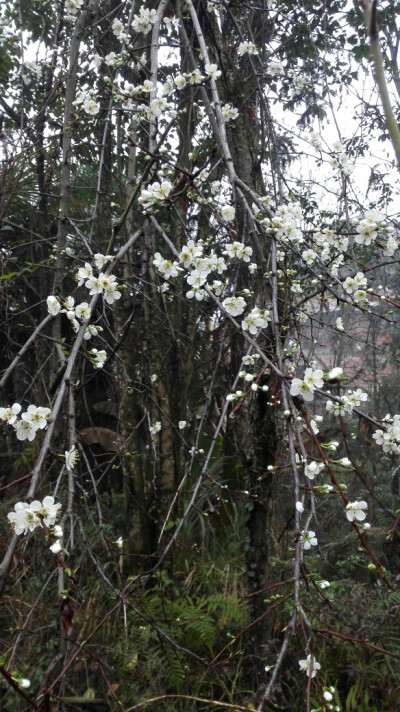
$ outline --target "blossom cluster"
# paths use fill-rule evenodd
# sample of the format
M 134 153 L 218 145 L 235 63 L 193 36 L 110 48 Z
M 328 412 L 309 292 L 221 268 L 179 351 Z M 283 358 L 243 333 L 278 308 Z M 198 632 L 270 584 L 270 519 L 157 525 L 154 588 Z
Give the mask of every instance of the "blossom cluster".
M 91 316 L 91 311 L 88 302 L 82 302 L 75 306 L 74 298 L 70 296 L 64 299 L 61 299 L 53 295 L 47 296 L 47 303 L 48 313 L 53 317 L 60 313 L 65 313 L 71 324 L 74 331 L 77 332 L 81 323 L 88 322 Z M 88 324 L 84 336 L 84 340 L 89 340 L 94 336 L 96 336 L 103 330 L 101 326 Z M 109 295 L 105 297 L 106 301 L 110 300 L 111 296 Z M 116 299 L 120 298 L 117 295 Z
M 377 211 L 370 211 L 365 214 L 365 217 L 360 220 L 356 223 L 356 231 L 357 233 L 354 239 L 356 243 L 368 246 L 377 239 L 380 225 L 384 219 L 383 215 Z
M 31 503 L 23 502 L 17 502 L 14 506 L 14 511 L 8 513 L 7 517 L 14 531 L 17 535 L 26 534 L 33 531 L 40 525 L 42 520 L 48 528 L 54 526 L 59 515 L 59 510 L 62 508 L 60 503 L 55 503 L 54 497 L 50 496 L 46 496 L 42 502 L 35 500 Z M 59 530 L 56 534 L 60 535 Z
M 60 313 L 65 313 L 71 324 L 75 332 L 77 332 L 79 328 L 80 322 L 84 322 L 90 320 L 91 312 L 88 302 L 83 302 L 75 306 L 74 298 L 70 296 L 64 299 L 61 299 L 53 295 L 47 296 L 47 306 L 49 315 L 53 317 Z
M 238 50 L 238 54 L 239 56 L 243 56 L 245 54 L 254 55 L 258 55 L 259 51 L 254 43 L 249 41 L 244 41 L 239 44 Z
M 305 75 L 296 71 L 292 69 L 287 72 L 287 76 L 291 81 L 291 93 L 292 97 L 296 97 L 300 95 L 303 91 L 307 85 L 308 81 Z
M 258 307 L 254 307 L 248 315 L 243 318 L 241 325 L 244 332 L 248 330 L 251 335 L 256 335 L 260 329 L 266 328 L 271 320 L 270 314 L 269 310 L 265 309 L 261 309 Z
M 141 194 L 138 200 L 139 204 L 143 205 L 143 207 L 148 208 L 158 202 L 163 201 L 167 198 L 172 188 L 172 184 L 168 181 L 164 181 L 160 182 L 156 181 L 148 185 L 146 189 L 142 189 Z
M 397 414 L 392 417 L 388 414 L 383 420 L 386 426 L 386 430 L 378 429 L 372 436 L 376 443 L 378 445 L 382 446 L 384 453 L 399 455 L 400 453 L 400 415 Z
M 399 246 L 396 230 L 392 227 L 384 224 L 385 217 L 377 210 L 366 211 L 363 217 L 355 222 L 356 234 L 354 238 L 354 242 L 363 246 L 368 246 L 375 242 L 379 239 L 381 245 L 381 239 L 386 238 L 386 244 L 383 244 L 383 251 L 385 255 L 392 256 Z
M 151 31 L 156 20 L 157 14 L 155 9 L 149 9 L 141 7 L 138 14 L 134 15 L 132 21 L 131 26 L 134 31 L 146 35 Z M 128 40 L 128 36 L 123 24 L 119 18 L 114 18 L 111 28 L 113 33 L 122 44 L 126 44 Z
M 355 408 L 360 406 L 362 402 L 368 401 L 368 394 L 359 388 L 353 391 L 349 390 L 337 401 L 328 400 L 326 403 L 326 410 L 333 415 L 340 415 L 346 413 L 352 413 Z
M 246 246 L 242 243 L 238 241 L 234 241 L 234 242 L 224 245 L 225 249 L 223 250 L 223 254 L 227 255 L 231 259 L 236 258 L 248 263 L 249 262 L 253 252 L 252 248 L 250 246 Z M 221 211 L 224 212 L 224 207 Z M 226 214 L 226 208 L 225 211 Z
M 36 406 L 32 404 L 28 406 L 27 410 L 20 415 L 22 408 L 20 404 L 14 403 L 12 406 L 0 408 L 0 420 L 7 423 L 13 427 L 15 431 L 17 439 L 21 441 L 26 440 L 33 441 L 38 430 L 46 429 L 48 423 L 48 418 L 51 413 L 51 409 L 46 407 Z
M 333 145 L 333 153 L 331 161 L 331 166 L 334 168 L 338 168 L 344 176 L 349 176 L 353 172 L 354 166 L 349 160 L 346 154 L 346 150 L 344 145 L 341 142 L 337 141 Z
M 42 76 L 43 70 L 43 66 L 39 63 L 33 60 L 25 59 L 22 65 L 21 70 L 21 77 L 25 85 L 29 85 L 33 78 L 29 75 L 35 75 L 35 79 L 38 80 Z
M 77 107 L 81 106 L 87 115 L 94 116 L 98 114 L 100 110 L 100 106 L 98 102 L 94 97 L 94 90 L 89 90 L 85 91 L 78 91 L 75 99 L 72 103 Z
M 175 108 L 174 110 L 173 105 L 168 103 L 164 96 L 159 96 L 161 97 L 156 97 L 150 100 L 149 104 L 142 103 L 137 106 L 137 112 L 149 121 L 154 121 L 154 119 L 161 117 L 162 114 L 168 112 L 169 110 L 170 116 L 176 115 Z
M 188 299 L 194 298 L 198 301 L 205 299 L 207 295 L 206 287 L 217 296 L 221 294 L 225 286 L 220 280 L 207 281 L 209 276 L 213 271 L 222 274 L 229 268 L 225 259 L 212 250 L 209 255 L 204 255 L 204 245 L 201 241 L 197 242 L 191 239 L 183 246 L 179 255 L 179 260 L 166 259 L 158 252 L 154 253 L 153 265 L 161 276 L 166 280 L 177 277 L 183 269 L 188 270 L 185 278 L 190 288 L 185 294 Z M 269 310 L 254 307 L 242 321 L 242 329 L 254 335 L 267 326 L 271 319 Z M 236 259 L 248 264 L 253 252 L 252 248 L 238 241 L 234 241 L 223 245 L 223 254 L 231 260 Z M 246 307 L 246 301 L 243 296 L 232 295 L 222 300 L 222 308 L 233 317 L 242 315 Z M 234 218 L 235 212 L 233 207 L 226 205 L 220 211 L 226 221 Z M 162 292 L 167 292 L 167 285 L 160 288 Z
M 151 31 L 152 27 L 156 20 L 157 13 L 155 9 L 149 9 L 141 7 L 138 14 L 133 16 L 132 27 L 136 32 L 140 32 L 146 35 Z M 118 36 L 121 37 L 121 32 Z
M 107 359 L 107 354 L 105 350 L 99 350 L 93 347 L 89 352 L 90 358 L 93 365 L 96 368 L 102 369 Z
M 313 236 L 312 248 L 308 248 L 302 252 L 302 258 L 307 266 L 313 266 L 317 261 L 325 267 L 333 277 L 338 277 L 339 269 L 344 261 L 344 253 L 348 247 L 349 241 L 348 237 L 336 234 L 334 230 L 326 229 L 321 231 L 317 231 Z
M 107 274 L 101 270 L 114 258 L 110 255 L 104 255 L 98 252 L 94 256 L 94 266 L 100 273 L 96 275 L 93 271 L 93 267 L 89 262 L 85 262 L 83 267 L 79 268 L 75 276 L 79 287 L 83 285 L 89 290 L 89 296 L 101 294 L 105 303 L 111 305 L 122 297 L 114 274 Z M 83 338 L 87 341 L 96 336 L 103 330 L 101 326 L 88 323 L 91 317 L 91 309 L 89 303 L 85 301 L 76 305 L 73 296 L 62 298 L 50 294 L 47 298 L 48 313 L 53 317 L 61 313 L 65 313 L 76 333 L 81 324 L 87 324 Z M 93 348 L 89 353 L 92 364 L 97 368 L 102 368 L 107 358 L 106 351 Z
M 301 227 L 301 223 L 303 216 L 301 206 L 297 203 L 289 203 L 291 204 L 278 206 L 272 218 L 264 218 L 261 222 L 265 227 L 269 227 L 275 234 L 278 239 L 283 243 L 301 244 L 304 240 L 303 233 Z
M 347 277 L 343 283 L 343 288 L 348 294 L 352 294 L 353 300 L 357 303 L 361 302 L 366 300 L 367 294 L 365 290 L 367 284 L 367 280 L 362 272 L 358 272 L 354 277 Z
M 222 118 L 223 116 L 224 121 L 228 122 L 237 119 L 239 115 L 239 113 L 238 109 L 229 103 L 225 103 L 221 108 Z
M 101 270 L 98 275 L 94 275 L 92 267 L 87 261 L 84 266 L 79 268 L 76 277 L 79 286 L 85 285 L 89 291 L 89 295 L 101 294 L 104 300 L 107 304 L 111 305 L 121 297 L 115 275 L 103 273 Z M 106 263 L 113 258 L 109 255 L 101 255 L 99 252 L 95 257 L 95 264 L 98 270 L 102 269 Z

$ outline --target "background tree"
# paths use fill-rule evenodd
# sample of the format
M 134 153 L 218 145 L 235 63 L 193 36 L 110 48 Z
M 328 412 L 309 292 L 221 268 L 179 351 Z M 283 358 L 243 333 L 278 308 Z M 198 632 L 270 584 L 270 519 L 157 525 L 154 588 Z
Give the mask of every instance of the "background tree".
M 67 710 L 97 706 L 125 712 L 153 706 L 163 710 L 262 710 L 395 709 L 399 700 L 398 680 L 399 641 L 396 633 L 398 553 L 395 470 L 400 449 L 396 391 L 398 218 L 395 205 L 398 178 L 385 114 L 370 76 L 368 39 L 362 9 L 343 0 L 296 4 L 266 0 L 257 6 L 218 2 L 140 4 L 76 0 L 30 3 L 21 0 L 2 8 L 1 80 L 2 196 L 0 205 L 2 274 L 2 497 L 4 557 L 0 566 L 3 628 L 1 669 L 3 709 Z M 382 3 L 379 14 L 383 68 L 396 91 L 397 3 Z M 387 157 L 374 156 L 380 140 Z

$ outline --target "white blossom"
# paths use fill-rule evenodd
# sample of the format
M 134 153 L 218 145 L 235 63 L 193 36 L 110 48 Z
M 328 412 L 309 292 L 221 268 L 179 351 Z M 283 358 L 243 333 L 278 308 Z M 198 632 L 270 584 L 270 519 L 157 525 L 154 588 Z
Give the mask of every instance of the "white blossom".
M 148 93 L 152 91 L 155 87 L 154 83 L 150 80 L 147 80 L 147 78 L 143 83 L 141 88 L 143 92 Z
M 390 257 L 394 255 L 394 254 L 398 248 L 399 244 L 397 239 L 392 235 L 389 235 L 389 236 L 386 242 L 386 245 L 383 251 L 383 254 Z
M 104 301 L 110 305 L 121 298 L 121 293 L 118 289 L 117 285 L 114 283 L 109 283 L 105 288 L 103 293 L 103 297 Z
M 318 150 L 322 150 L 323 148 L 323 142 L 321 136 L 314 131 L 310 131 L 310 141 L 313 146 Z
M 182 90 L 186 86 L 187 82 L 185 77 L 184 76 L 180 74 L 181 75 L 177 75 L 174 79 L 175 86 L 176 86 L 178 90 Z
M 299 662 L 300 670 L 307 673 L 308 676 L 312 678 L 315 677 L 316 673 L 321 669 L 321 666 L 311 654 L 309 654 L 306 659 L 297 661 Z
M 155 252 L 153 260 L 153 265 L 162 276 L 167 280 L 171 277 L 177 277 L 182 268 L 179 265 L 179 264 L 171 260 L 164 259 L 159 252 Z
M 259 54 L 259 50 L 257 48 L 255 44 L 249 41 L 244 41 L 239 44 L 238 50 L 238 54 L 239 56 L 243 56 L 244 54 L 255 55 Z
M 232 206 L 228 205 L 224 205 L 221 209 L 221 214 L 224 221 L 229 222 L 233 221 L 235 218 L 235 210 Z
M 103 286 L 99 278 L 94 275 L 88 279 L 85 283 L 86 288 L 89 289 L 89 293 L 90 295 L 101 294 L 103 291 Z
M 234 241 L 235 242 L 225 244 L 224 246 L 225 248 L 223 252 L 225 254 L 231 259 L 236 258 L 241 259 L 245 262 L 249 262 L 253 252 L 252 248 L 249 246 L 245 246 L 242 242 Z
M 161 426 L 161 421 L 157 421 L 151 425 L 150 428 L 150 432 L 152 435 L 156 435 L 159 431 L 160 432 L 162 425 Z
M 256 335 L 259 330 L 266 327 L 271 320 L 268 310 L 262 310 L 255 306 L 248 315 L 243 318 L 241 326 L 244 331 L 248 330 L 251 335 Z
M 322 388 L 323 384 L 323 371 L 319 369 L 306 368 L 303 379 L 297 378 L 293 378 L 290 389 L 290 394 L 293 396 L 301 395 L 305 401 L 309 402 L 313 400 L 314 394 L 314 390 L 317 388 Z
M 112 23 L 111 27 L 112 31 L 116 37 L 120 37 L 119 36 L 124 30 L 124 28 L 122 22 L 117 18 L 115 18 Z
M 79 458 L 79 453 L 74 444 L 69 451 L 65 451 L 64 456 L 65 454 L 65 464 L 68 471 L 73 471 L 77 462 Z
M 83 107 L 84 111 L 89 115 L 93 116 L 98 114 L 100 110 L 100 106 L 99 105 L 93 98 L 90 97 L 84 100 Z
M 343 457 L 337 461 L 337 465 L 338 464 L 344 467 L 352 467 L 352 463 L 351 462 L 347 457 Z
M 139 197 L 138 202 L 145 207 L 149 207 L 157 202 L 165 200 L 168 196 L 171 190 L 172 186 L 171 182 L 167 181 L 162 181 L 161 184 L 158 180 L 153 183 L 148 185 L 146 189 L 142 189 L 141 193 Z
M 309 550 L 312 546 L 316 546 L 318 545 L 318 541 L 315 535 L 315 532 L 311 530 L 303 530 L 300 535 L 299 541 L 303 543 L 303 546 L 304 550 Z
M 312 249 L 308 249 L 302 252 L 302 258 L 306 263 L 308 266 L 312 266 L 316 260 L 318 256 L 316 252 Z
M 90 340 L 93 336 L 97 336 L 99 332 L 103 330 L 101 326 L 91 325 L 89 324 L 86 329 L 83 337 L 86 341 Z
M 271 61 L 267 66 L 268 73 L 272 75 L 273 76 L 279 76 L 284 74 L 285 69 L 283 63 L 280 61 Z
M 85 321 L 89 320 L 91 315 L 91 311 L 88 303 L 87 302 L 83 302 L 81 303 L 75 307 L 75 314 L 76 318 Z
M 38 511 L 41 515 L 46 525 L 50 527 L 54 525 L 59 515 L 59 511 L 61 508 L 61 503 L 56 504 L 53 496 L 46 496 L 43 500 L 41 505 Z
M 354 520 L 359 521 L 363 521 L 366 517 L 366 511 L 368 507 L 367 503 L 364 501 L 353 501 L 355 502 L 348 503 L 346 507 L 346 516 L 349 522 L 353 522 Z
M 199 84 L 204 80 L 204 77 L 201 73 L 199 69 L 195 69 L 190 73 L 186 75 L 188 81 L 190 85 Z
M 343 369 L 340 367 L 333 367 L 326 375 L 326 379 L 327 381 L 331 381 L 339 379 L 341 379 L 343 375 Z
M 360 406 L 361 402 L 364 402 L 368 400 L 368 394 L 360 389 L 359 388 L 354 391 L 348 390 L 347 393 L 342 396 L 341 399 L 345 411 L 351 413 L 355 407 Z
M 332 414 L 335 415 L 339 415 L 343 413 L 344 411 L 344 407 L 342 403 L 340 402 L 333 401 L 329 400 L 327 400 L 326 404 L 326 408 L 327 412 Z
M 51 316 L 55 316 L 59 313 L 61 309 L 61 305 L 59 299 L 55 296 L 51 295 L 47 297 L 47 304 L 48 312 Z
M 305 473 L 304 471 L 305 476 L 309 478 L 311 480 L 315 478 L 315 476 L 319 474 L 325 466 L 324 463 L 320 463 L 313 461 L 310 462 L 310 463 L 305 466 Z
M 36 429 L 44 429 L 47 425 L 47 419 L 51 412 L 51 408 L 42 407 L 38 407 L 34 405 L 30 405 L 27 409 L 21 416 L 22 421 L 33 423 Z
M 220 77 L 222 73 L 220 69 L 219 71 L 217 64 L 206 64 L 205 67 L 205 71 L 208 77 L 214 79 L 216 79 Z
M 66 0 L 65 4 L 65 8 L 66 12 L 72 15 L 74 15 L 82 8 L 83 4 L 83 0 Z
M 186 297 L 189 299 L 195 298 L 197 301 L 201 301 L 205 299 L 206 295 L 206 293 L 203 289 L 193 285 L 192 289 L 188 290 L 186 293 Z
M 227 312 L 229 314 L 233 316 L 237 316 L 242 314 L 246 306 L 246 302 L 242 296 L 236 297 L 232 296 L 223 300 L 222 305 Z
M 14 425 L 17 420 L 17 417 L 21 410 L 21 404 L 15 403 L 11 406 L 6 408 L 2 407 L 0 409 L 0 420 L 6 422 L 10 425 Z
M 82 286 L 84 284 L 85 280 L 92 278 L 93 274 L 92 267 L 87 261 L 84 266 L 79 268 L 78 271 L 75 276 L 78 283 L 78 286 Z
M 194 269 L 186 276 L 186 280 L 190 286 L 198 288 L 205 284 L 207 277 L 207 272 L 201 271 L 198 269 Z
M 386 431 L 379 429 L 372 436 L 376 443 L 378 445 L 382 446 L 384 453 L 400 455 L 400 415 L 394 415 L 392 419 L 389 414 L 383 419 L 386 426 Z
M 17 535 L 26 534 L 33 531 L 36 527 L 40 526 L 41 518 L 48 527 L 53 526 L 59 515 L 59 511 L 61 507 L 61 503 L 55 504 L 53 496 L 46 496 L 42 502 L 35 500 L 29 504 L 25 502 L 17 502 L 14 506 L 14 512 L 8 513 L 7 517 Z
M 355 303 L 358 303 L 363 302 L 367 300 L 367 294 L 365 290 L 364 290 L 359 289 L 354 292 L 353 297 Z
M 194 240 L 189 240 L 187 244 L 183 246 L 179 256 L 180 261 L 186 269 L 194 262 L 197 257 L 201 257 L 203 250 L 203 245 L 199 243 L 195 243 Z
M 106 264 L 112 260 L 114 256 L 110 255 L 104 255 L 100 253 L 96 253 L 95 255 L 94 253 L 94 259 L 95 265 L 98 270 L 102 270 Z M 91 270 L 91 266 L 87 263 L 85 263 L 85 268 L 87 267 Z M 91 273 L 87 276 L 91 276 Z
M 96 368 L 102 369 L 104 365 L 107 358 L 107 354 L 105 350 L 98 350 L 94 348 L 90 351 L 90 352 L 92 364 Z
M 221 111 L 223 119 L 228 122 L 229 121 L 237 119 L 239 115 L 239 112 L 237 108 L 232 106 L 231 104 L 227 103 L 222 106 Z
M 136 31 L 136 32 L 140 32 L 146 35 L 151 31 L 152 27 L 156 20 L 157 14 L 155 9 L 149 9 L 141 7 L 138 14 L 133 17 L 132 25 L 132 29 Z
M 342 285 L 345 291 L 350 294 L 356 291 L 361 289 L 365 289 L 367 285 L 367 280 L 362 272 L 358 272 L 354 277 L 347 277 Z
M 29 441 L 33 441 L 36 435 L 37 429 L 35 424 L 30 421 L 22 420 L 15 423 L 15 428 L 16 436 L 18 440 L 23 441 L 27 439 Z
M 146 113 L 149 120 L 159 117 L 162 113 L 167 107 L 167 100 L 163 97 L 156 97 L 158 98 L 152 99 L 149 106 L 144 105 L 144 109 Z
M 31 510 L 29 505 L 25 502 L 17 502 L 14 506 L 14 512 L 7 513 L 7 518 L 13 528 L 16 535 L 26 534 L 30 531 L 32 531 L 40 524 L 40 520 L 36 516 L 35 512 Z

